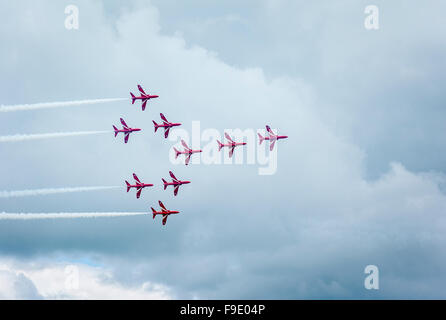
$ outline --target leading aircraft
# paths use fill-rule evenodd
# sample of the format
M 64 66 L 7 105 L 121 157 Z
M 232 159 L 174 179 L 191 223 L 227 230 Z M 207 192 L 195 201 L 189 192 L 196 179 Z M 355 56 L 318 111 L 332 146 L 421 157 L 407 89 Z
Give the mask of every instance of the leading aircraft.
M 191 182 L 189 181 L 182 181 L 176 178 L 172 171 L 169 171 L 169 173 L 172 179 L 172 182 L 170 183 L 168 182 L 164 179 L 162 179 L 164 185 L 164 189 L 165 191 L 167 187 L 171 185 L 174 187 L 174 196 L 177 196 L 178 191 L 180 186 L 184 184 L 188 184 Z
M 240 142 L 234 142 L 230 136 L 225 132 L 224 134 L 229 143 L 228 144 L 224 144 L 217 140 L 217 142 L 219 146 L 219 151 L 224 147 L 228 147 L 230 148 L 229 155 L 230 159 L 232 157 L 235 147 L 245 145 L 247 144 L 244 142 L 238 143 Z
M 157 130 L 157 129 L 161 127 L 164 128 L 165 132 L 165 138 L 167 138 L 169 134 L 169 130 L 173 127 L 182 125 L 180 124 L 182 123 L 173 123 L 169 122 L 163 114 L 164 113 L 160 113 L 160 116 L 163 121 L 163 124 L 157 124 L 153 119 L 152 121 L 154 125 L 155 133 Z
M 203 151 L 201 150 L 194 150 L 190 149 L 184 140 L 181 140 L 181 142 L 183 146 L 185 149 L 184 151 L 178 151 L 175 147 L 174 150 L 176 155 L 175 156 L 176 159 L 180 154 L 182 154 L 186 155 L 186 159 L 185 164 L 188 165 L 192 154 L 196 153 L 200 153 Z
M 289 137 L 287 136 L 281 136 L 274 134 L 274 133 L 268 125 L 266 125 L 266 129 L 269 134 L 270 147 L 270 151 L 272 151 L 274 147 L 276 141 L 280 140 L 281 139 L 285 139 Z
M 133 177 L 135 181 L 135 185 L 131 185 L 128 181 L 125 181 L 125 182 L 127 186 L 127 192 L 129 192 L 131 188 L 135 188 L 137 190 L 136 194 L 136 198 L 138 198 L 139 200 L 141 193 L 142 189 L 146 187 L 151 187 L 155 185 L 151 184 L 148 184 L 142 183 L 136 175 L 137 174 L 133 173 Z
M 162 223 L 164 225 L 166 224 L 168 216 L 171 214 L 176 214 L 180 213 L 179 211 L 169 210 L 167 210 L 163 203 L 160 201 L 159 200 L 159 204 L 161 208 L 161 211 L 156 211 L 152 206 L 151 208 L 153 216 L 153 219 L 155 219 L 156 215 L 160 214 L 161 215 L 163 216 Z
M 113 126 L 115 137 L 117 136 L 119 132 L 123 132 L 124 134 L 124 142 L 127 143 L 129 138 L 130 133 L 140 131 L 142 130 L 138 128 L 130 128 L 122 118 L 120 118 L 120 121 L 124 129 L 120 130 L 115 126 L 113 124 Z
M 151 95 L 145 92 L 141 86 L 139 84 L 137 87 L 141 94 L 142 95 L 138 97 L 136 96 L 131 92 L 130 93 L 132 99 L 132 103 L 133 105 L 136 100 L 141 100 L 142 102 L 142 110 L 144 111 L 148 100 L 160 97 L 157 95 Z

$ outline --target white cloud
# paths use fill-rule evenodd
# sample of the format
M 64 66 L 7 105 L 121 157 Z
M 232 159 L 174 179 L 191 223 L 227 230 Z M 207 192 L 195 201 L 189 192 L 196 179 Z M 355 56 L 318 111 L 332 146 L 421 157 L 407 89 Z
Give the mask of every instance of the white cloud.
M 0 260 L 0 298 L 7 299 L 117 299 L 171 299 L 170 289 L 165 286 L 149 282 L 144 282 L 139 285 L 130 287 L 116 281 L 110 271 L 105 268 L 99 267 L 95 267 L 78 263 L 74 264 L 63 263 L 56 260 L 36 260 L 28 264 L 21 261 L 4 258 Z
M 33 282 L 25 275 L 22 272 L 8 268 L 3 268 L 3 265 L 0 269 L 0 299 L 37 299 L 41 298 Z

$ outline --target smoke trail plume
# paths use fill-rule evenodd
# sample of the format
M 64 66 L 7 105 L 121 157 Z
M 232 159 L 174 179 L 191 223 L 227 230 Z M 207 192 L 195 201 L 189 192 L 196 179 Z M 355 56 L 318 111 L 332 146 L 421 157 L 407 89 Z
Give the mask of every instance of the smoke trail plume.
M 127 216 L 148 215 L 148 212 L 92 212 L 76 213 L 72 212 L 68 213 L 4 213 L 0 213 L 0 220 L 28 220 L 51 219 L 68 219 L 91 218 L 118 217 Z
M 84 100 L 72 101 L 58 102 L 42 103 L 30 104 L 14 105 L 0 106 L 0 112 L 11 112 L 18 111 L 31 110 L 51 108 L 57 108 L 64 107 L 77 106 L 91 104 L 97 104 L 110 102 L 114 102 L 128 100 L 127 98 L 110 98 L 108 99 L 98 99 Z
M 97 134 L 109 133 L 114 131 L 106 130 L 108 131 L 90 131 L 68 132 L 58 132 L 54 133 L 34 134 L 20 134 L 4 136 L 0 136 L 0 142 L 16 142 L 30 140 L 47 139 L 52 138 L 56 138 L 73 136 L 77 136 Z
M 80 192 L 103 190 L 120 188 L 120 186 L 95 186 L 91 187 L 80 187 L 60 188 L 56 188 L 34 189 L 28 190 L 6 191 L 0 191 L 0 198 L 5 198 L 22 197 L 31 196 L 46 195 L 63 193 Z

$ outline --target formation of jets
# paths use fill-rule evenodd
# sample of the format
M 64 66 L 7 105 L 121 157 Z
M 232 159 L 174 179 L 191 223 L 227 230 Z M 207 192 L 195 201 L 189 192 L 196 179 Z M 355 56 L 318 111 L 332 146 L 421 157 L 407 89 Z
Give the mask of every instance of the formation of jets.
M 263 136 L 258 132 L 259 142 L 260 146 L 264 140 L 270 141 L 270 151 L 273 151 L 276 141 L 288 138 L 288 136 L 281 136 L 274 133 L 268 125 L 266 125 L 267 136 Z M 219 152 L 226 146 L 229 150 L 229 157 L 233 156 L 236 147 L 243 146 L 247 144 L 246 142 L 237 142 L 233 140 L 229 134 L 225 132 L 224 135 L 228 143 L 223 143 L 217 140 Z M 190 181 L 182 180 L 177 179 L 173 172 L 169 170 L 169 174 L 173 182 L 169 182 L 164 179 L 162 179 L 164 190 L 166 190 L 168 186 L 173 186 L 173 190 L 174 196 L 177 196 L 180 186 L 191 183 Z M 170 129 L 174 127 L 181 126 L 181 123 L 175 123 L 169 122 L 162 112 L 159 114 L 163 124 L 159 124 L 153 120 L 155 134 L 159 128 L 164 128 L 164 137 L 168 138 Z M 134 104 L 136 100 L 141 100 L 142 104 L 142 110 L 144 111 L 149 100 L 160 97 L 157 95 L 151 95 L 145 92 L 139 84 L 138 87 L 141 96 L 136 96 L 130 92 L 132 104 Z M 140 198 L 142 190 L 147 187 L 153 187 L 153 184 L 146 183 L 142 183 L 134 172 L 133 177 L 135 181 L 133 185 L 126 181 L 125 181 L 128 193 L 132 188 L 136 188 L 136 198 Z M 185 165 L 189 164 L 191 157 L 194 153 L 201 153 L 203 150 L 194 150 L 189 147 L 183 139 L 181 143 L 184 148 L 184 151 L 179 151 L 174 146 L 175 158 L 181 155 L 185 155 Z M 142 129 L 129 127 L 121 117 L 120 121 L 123 127 L 121 130 L 113 125 L 115 137 L 121 132 L 124 134 L 124 143 L 128 142 L 130 133 L 140 131 Z M 151 208 L 154 220 L 157 214 L 162 216 L 162 224 L 165 225 L 167 221 L 168 215 L 181 213 L 179 211 L 167 210 L 163 203 L 159 200 L 160 211 L 156 211 L 152 206 Z

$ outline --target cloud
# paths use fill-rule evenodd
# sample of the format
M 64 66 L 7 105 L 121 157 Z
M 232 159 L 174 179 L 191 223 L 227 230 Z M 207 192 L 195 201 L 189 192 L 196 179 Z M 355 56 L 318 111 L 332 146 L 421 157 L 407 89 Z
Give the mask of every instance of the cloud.
M 31 264 L 27 264 L 22 261 L 9 259 L 1 259 L 0 264 L 0 298 L 5 299 L 122 299 L 171 299 L 170 293 L 168 288 L 162 285 L 146 282 L 142 283 L 138 286 L 130 287 L 116 281 L 111 273 L 105 268 L 78 263 L 64 263 L 56 259 L 49 261 L 46 259 L 34 260 Z
M 22 273 L 15 270 L 6 269 L 6 270 L 2 267 L 0 270 L 0 299 L 40 299 L 41 297 L 32 281 Z
M 191 45 L 187 38 L 166 33 L 160 24 L 164 15 L 153 6 L 140 3 L 136 8 L 120 11 L 114 20 L 109 19 L 99 3 L 79 1 L 81 21 L 79 31 L 71 32 L 63 28 L 63 6 L 51 2 L 2 4 L 9 7 L 3 21 L 12 25 L 16 31 L 14 42 L 9 41 L 10 34 L 0 30 L 0 38 L 12 45 L 1 53 L 2 70 L 0 91 L 9 104 L 77 99 L 94 96 L 122 96 L 141 82 L 148 91 L 161 95 L 142 113 L 139 106 L 115 103 L 87 108 L 71 108 L 5 114 L 0 127 L 1 132 L 39 132 L 42 127 L 54 130 L 90 130 L 109 126 L 122 116 L 144 130 L 126 145 L 110 137 L 91 137 L 69 141 L 42 141 L 28 148 L 8 143 L 8 159 L 0 169 L 2 189 L 27 189 L 43 185 L 84 185 L 86 179 L 100 185 L 116 185 L 136 172 L 143 181 L 158 181 L 172 170 L 180 177 L 186 177 L 193 182 L 176 197 L 159 187 L 143 194 L 139 200 L 124 192 L 109 191 L 55 196 L 50 198 L 2 199 L 2 210 L 10 212 L 111 211 L 144 211 L 159 200 L 182 213 L 170 219 L 166 229 L 147 216 L 108 219 L 41 221 L 2 221 L 0 228 L 1 254 L 34 260 L 52 253 L 94 255 L 94 261 L 105 267 L 92 274 L 111 274 L 112 279 L 131 291 L 141 292 L 141 283 L 159 283 L 171 290 L 176 298 L 384 298 L 443 297 L 445 225 L 444 175 L 433 171 L 417 172 L 407 169 L 403 161 L 386 163 L 386 169 L 370 180 L 366 163 L 369 153 L 352 135 L 345 134 L 350 117 L 341 111 L 337 116 L 341 130 L 335 130 L 320 105 L 327 83 L 318 84 L 304 75 L 269 76 L 259 67 L 242 68 L 224 61 L 203 46 Z M 222 132 L 228 128 L 263 128 L 267 123 L 290 137 L 278 145 L 278 170 L 274 176 L 258 176 L 256 167 L 248 165 L 220 166 L 173 166 L 168 160 L 169 142 L 153 134 L 151 122 L 159 112 L 182 122 L 185 129 L 190 130 L 191 121 L 200 120 L 201 128 L 213 128 Z M 320 54 L 306 68 L 321 60 L 320 76 L 328 68 L 331 81 L 330 98 L 342 81 L 332 75 L 343 74 L 335 64 L 343 50 L 337 45 L 337 55 L 331 61 L 323 48 L 314 48 L 303 55 Z M 371 292 L 364 289 L 364 266 L 375 263 L 380 269 L 380 291 Z M 353 89 L 339 93 L 348 101 L 360 102 L 362 96 Z M 33 280 L 43 297 L 58 295 L 57 291 L 39 289 L 39 281 Z M 375 121 L 361 131 L 382 130 L 381 123 Z M 120 291 L 92 289 L 98 295 L 112 296 Z M 311 29 L 312 15 L 308 13 L 303 25 Z M 254 59 L 263 53 L 260 49 L 247 52 Z M 320 8 L 307 5 L 309 13 Z M 33 59 L 26 54 L 32 47 Z M 352 81 L 361 79 L 351 73 Z M 282 21 L 277 28 L 286 30 Z
M 346 135 L 353 143 L 361 146 L 367 154 L 364 164 L 367 169 L 367 178 L 375 179 L 386 171 L 390 161 L 402 161 L 410 170 L 419 172 L 429 170 L 445 171 L 446 155 L 437 151 L 446 148 L 443 138 L 445 110 L 442 106 L 446 103 L 442 85 L 445 81 L 444 60 L 440 58 L 446 54 L 446 31 L 443 25 L 443 11 L 446 6 L 435 1 L 426 1 L 422 9 L 416 5 L 408 5 L 404 0 L 388 1 L 378 0 L 373 2 L 380 10 L 380 28 L 377 32 L 364 29 L 364 10 L 370 1 L 343 0 L 335 2 L 281 1 L 257 1 L 241 6 L 236 0 L 210 6 L 197 6 L 190 10 L 190 3 L 178 4 L 174 1 L 154 1 L 161 13 L 160 25 L 165 34 L 179 30 L 189 45 L 198 45 L 218 54 L 218 58 L 230 65 L 249 67 L 261 66 L 268 79 L 284 76 L 304 79 L 317 93 L 314 111 L 339 135 Z M 245 23 L 220 27 L 210 27 L 206 22 L 208 17 L 222 17 L 232 14 L 240 16 Z M 419 157 L 420 150 L 426 156 Z

